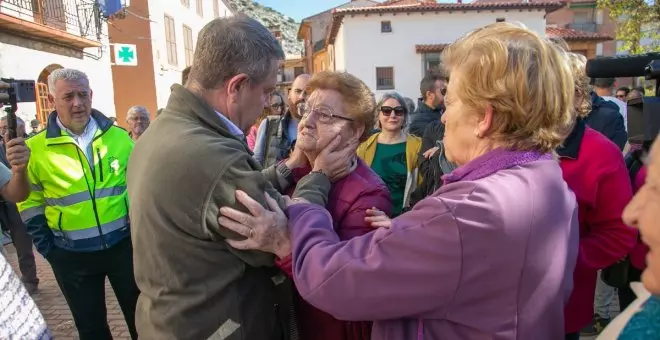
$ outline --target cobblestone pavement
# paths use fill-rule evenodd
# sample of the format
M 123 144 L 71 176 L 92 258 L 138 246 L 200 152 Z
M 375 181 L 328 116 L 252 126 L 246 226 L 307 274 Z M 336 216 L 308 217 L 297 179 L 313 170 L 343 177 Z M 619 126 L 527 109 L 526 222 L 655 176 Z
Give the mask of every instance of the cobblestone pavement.
M 69 308 L 56 282 L 49 264 L 35 251 L 35 256 L 37 264 L 38 277 L 40 278 L 39 290 L 33 297 L 44 316 L 56 340 L 69 340 L 78 339 L 76 327 L 73 322 Z M 108 321 L 115 340 L 131 340 L 127 327 L 113 291 L 106 280 L 106 289 Z M 11 263 L 15 271 L 19 273 L 15 250 L 12 245 L 7 245 L 5 248 L 9 262 Z M 581 340 L 595 340 L 596 337 L 581 337 Z
M 69 340 L 78 339 L 77 331 L 67 304 L 57 284 L 49 264 L 35 251 L 35 255 L 37 266 L 37 273 L 40 280 L 39 290 L 33 297 L 47 322 L 56 340 Z M 130 335 L 113 291 L 108 282 L 106 280 L 106 300 L 108 320 L 113 336 L 115 340 L 130 340 Z M 16 254 L 13 245 L 6 245 L 5 249 L 7 253 L 7 257 L 16 273 L 20 273 L 18 266 Z

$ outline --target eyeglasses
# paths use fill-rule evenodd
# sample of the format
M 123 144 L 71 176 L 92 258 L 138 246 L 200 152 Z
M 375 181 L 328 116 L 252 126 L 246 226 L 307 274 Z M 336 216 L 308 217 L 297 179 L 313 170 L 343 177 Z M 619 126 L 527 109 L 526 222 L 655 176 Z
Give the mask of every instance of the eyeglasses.
M 382 106 L 380 109 L 381 113 L 385 116 L 391 116 L 392 112 L 398 117 L 403 116 L 405 112 L 405 109 L 401 106 L 394 107 L 386 106 Z
M 311 114 L 313 113 L 317 115 L 317 118 L 320 123 L 325 124 L 332 123 L 335 118 L 348 121 L 354 121 L 354 119 L 342 116 L 335 114 L 331 108 L 327 107 L 322 107 L 324 106 L 312 108 L 306 104 L 299 107 L 299 111 L 303 119 L 308 119 Z
M 616 95 L 616 98 L 622 99 L 626 98 L 626 95 Z
M 285 105 L 281 104 L 277 103 L 279 104 L 273 104 L 269 106 L 273 109 L 278 109 L 284 106 Z

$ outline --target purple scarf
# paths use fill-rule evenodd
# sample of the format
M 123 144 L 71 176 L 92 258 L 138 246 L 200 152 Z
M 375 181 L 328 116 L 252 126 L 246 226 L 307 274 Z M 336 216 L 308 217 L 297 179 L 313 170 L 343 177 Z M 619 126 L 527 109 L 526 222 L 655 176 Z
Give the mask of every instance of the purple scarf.
M 536 151 L 515 151 L 502 148 L 498 148 L 482 155 L 442 177 L 444 184 L 448 184 L 461 181 L 472 181 L 480 179 L 502 170 L 540 160 L 553 160 L 552 154 L 548 153 L 543 154 Z

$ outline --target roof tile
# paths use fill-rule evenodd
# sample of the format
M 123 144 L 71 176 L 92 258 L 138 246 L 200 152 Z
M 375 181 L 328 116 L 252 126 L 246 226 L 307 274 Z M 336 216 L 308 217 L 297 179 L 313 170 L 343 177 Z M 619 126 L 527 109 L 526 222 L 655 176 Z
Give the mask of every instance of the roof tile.
M 560 38 L 566 41 L 588 41 L 601 42 L 606 41 L 613 40 L 613 37 L 604 34 L 592 32 L 575 30 L 576 29 L 565 28 L 553 25 L 546 26 L 546 35 L 550 38 Z
M 438 53 L 443 51 L 449 44 L 422 44 L 420 45 L 415 45 L 416 54 L 417 53 Z
M 506 0 L 501 2 L 476 3 L 439 3 L 428 1 L 423 1 L 416 4 L 408 4 L 400 5 L 396 4 L 364 7 L 359 7 L 336 9 L 333 10 L 333 19 L 329 27 L 326 39 L 328 45 L 333 44 L 342 22 L 344 15 L 367 14 L 400 13 L 450 12 L 459 11 L 511 10 L 538 9 L 543 9 L 547 12 L 551 12 L 562 8 L 565 4 L 561 1 L 556 1 L 548 0 L 529 2 L 506 2 Z

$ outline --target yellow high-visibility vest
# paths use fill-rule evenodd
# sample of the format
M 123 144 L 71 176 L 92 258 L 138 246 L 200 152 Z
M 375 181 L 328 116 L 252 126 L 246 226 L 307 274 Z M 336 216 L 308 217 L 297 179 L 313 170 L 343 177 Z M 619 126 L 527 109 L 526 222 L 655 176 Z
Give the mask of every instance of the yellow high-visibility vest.
M 40 215 L 45 215 L 46 222 L 55 237 L 56 244 L 66 248 L 90 250 L 108 248 L 117 234 L 128 232 L 128 213 L 129 209 L 126 186 L 127 163 L 134 144 L 124 129 L 113 125 L 110 120 L 97 111 L 93 111 L 92 118 L 96 120 L 98 127 L 91 145 L 92 161 L 88 160 L 84 152 L 66 132 L 61 130 L 56 122 L 56 112 L 51 114 L 47 128 L 25 142 L 31 151 L 28 173 L 32 191 L 26 201 L 17 204 L 22 218 L 26 222 Z

